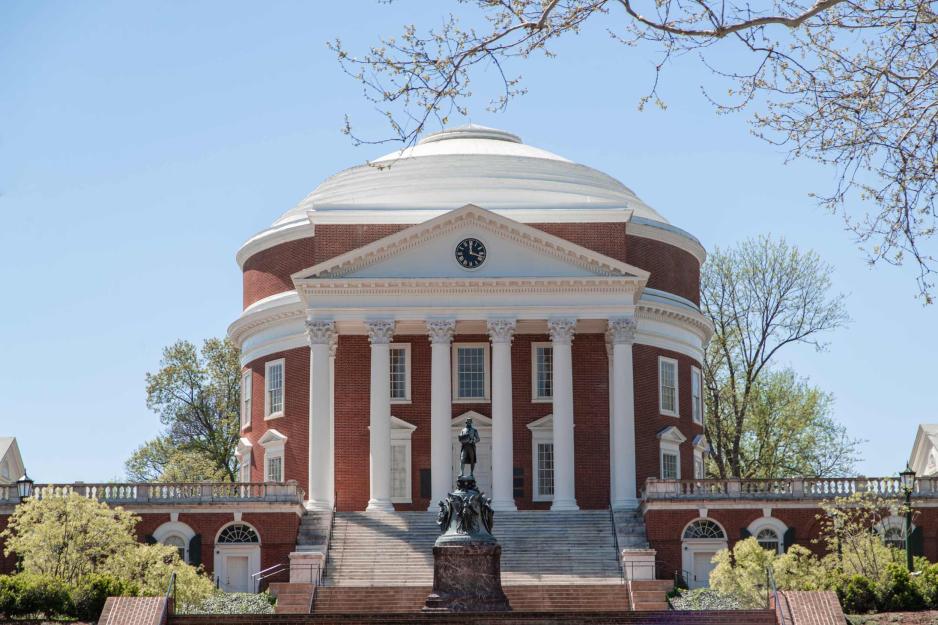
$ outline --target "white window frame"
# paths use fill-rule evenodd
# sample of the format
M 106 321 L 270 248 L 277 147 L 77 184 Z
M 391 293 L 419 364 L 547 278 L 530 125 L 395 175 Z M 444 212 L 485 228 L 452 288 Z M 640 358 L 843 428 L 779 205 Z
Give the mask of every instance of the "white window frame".
M 658 432 L 657 437 L 659 440 L 659 479 L 675 479 L 680 480 L 682 477 L 682 467 L 680 449 L 680 445 L 687 440 L 677 427 L 673 426 L 669 426 Z M 665 454 L 671 454 L 676 456 L 676 470 L 677 474 L 675 478 L 664 478 L 664 458 Z
M 554 499 L 553 495 L 543 495 L 539 493 L 540 488 L 538 465 L 538 444 L 547 443 L 554 445 L 553 426 L 552 413 L 527 425 L 527 427 L 531 432 L 532 465 L 532 501 L 537 502 L 550 502 Z M 555 462 L 554 473 L 556 478 L 556 464 Z M 556 488 L 556 479 L 554 485 Z
M 284 482 L 284 457 L 283 450 L 282 448 L 278 450 L 265 450 L 265 457 L 264 470 L 265 472 L 265 482 L 281 483 Z M 280 474 L 279 479 L 273 479 L 271 468 L 272 461 L 274 461 L 279 459 L 279 464 Z
M 701 369 L 695 366 L 691 366 L 691 388 L 692 410 L 692 419 L 695 423 L 702 424 L 705 417 L 705 406 L 703 390 L 703 378 Z M 697 384 L 698 397 L 694 398 L 694 390 L 695 380 Z
M 238 462 L 238 481 L 243 483 L 251 481 L 252 444 L 248 438 L 241 437 L 236 448 L 235 455 Z
M 452 346 L 451 358 L 452 380 L 452 403 L 490 403 L 491 399 L 491 382 L 490 378 L 491 372 L 490 343 L 486 342 L 464 342 L 462 343 L 454 343 Z M 461 348 L 479 348 L 483 348 L 484 353 L 483 357 L 484 369 L 484 396 L 480 397 L 463 397 L 459 395 L 459 387 L 458 350 Z
M 778 538 L 777 554 L 785 553 L 785 536 L 788 530 L 788 526 L 778 518 L 765 515 L 751 522 L 746 529 L 751 537 L 758 539 L 758 534 L 765 529 L 769 529 L 773 530 Z M 770 513 L 771 509 L 766 511 Z
M 253 371 L 249 369 L 243 372 L 241 382 L 241 403 L 240 410 L 241 416 L 240 421 L 242 430 L 251 426 L 252 415 L 251 414 L 253 399 L 252 395 L 253 391 Z
M 391 416 L 391 446 L 400 446 L 404 447 L 405 476 L 405 494 L 402 496 L 394 496 L 392 491 L 391 498 L 391 503 L 396 503 L 407 504 L 412 503 L 412 486 L 413 482 L 412 467 L 412 435 L 417 427 L 397 417 Z
M 282 417 L 284 416 L 286 399 L 286 381 L 285 359 L 281 358 L 279 359 L 265 362 L 264 402 L 265 400 L 265 420 L 270 420 Z M 275 413 L 271 413 L 270 400 L 270 370 L 279 365 L 281 368 L 281 383 L 282 409 Z
M 660 356 L 658 357 L 658 372 L 659 408 L 660 414 L 667 416 L 680 417 L 679 404 L 679 364 L 676 359 Z M 674 368 L 674 410 L 666 410 L 663 406 L 663 381 L 661 373 L 662 363 L 672 364 Z
M 550 348 L 552 351 L 553 345 L 551 342 L 531 342 L 531 401 L 534 403 L 552 403 L 553 399 L 552 396 L 542 396 L 538 394 L 538 369 L 537 348 Z
M 285 453 L 285 445 L 288 439 L 287 437 L 275 429 L 269 429 L 261 438 L 258 442 L 264 449 L 263 468 L 263 474 L 264 482 L 271 482 L 269 459 L 280 458 L 281 483 L 286 480 Z
M 694 463 L 694 474 L 693 479 L 698 480 L 704 479 L 705 475 L 705 466 L 703 452 L 699 450 L 695 449 L 693 453 Z
M 391 343 L 389 347 L 389 359 L 390 357 L 390 351 L 399 350 L 404 351 L 405 371 L 405 398 L 391 398 L 390 404 L 411 404 L 411 379 L 412 375 L 411 360 L 411 343 Z

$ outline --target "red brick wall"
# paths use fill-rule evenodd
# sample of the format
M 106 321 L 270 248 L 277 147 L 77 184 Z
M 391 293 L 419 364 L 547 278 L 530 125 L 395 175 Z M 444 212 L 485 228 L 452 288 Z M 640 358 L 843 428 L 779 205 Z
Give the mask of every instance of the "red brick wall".
M 242 521 L 254 527 L 258 532 L 261 548 L 261 570 L 287 561 L 289 553 L 294 550 L 299 526 L 299 516 L 294 512 L 243 512 Z M 202 564 L 208 572 L 214 571 L 214 545 L 216 537 L 222 527 L 234 521 L 234 515 L 229 512 L 205 513 L 192 513 L 180 512 L 179 522 L 187 524 L 202 537 Z M 141 520 L 137 527 L 138 539 L 142 541 L 161 525 L 170 521 L 170 513 L 139 513 Z
M 652 548 L 657 551 L 656 559 L 665 563 L 664 569 L 668 574 L 682 570 L 682 533 L 687 524 L 700 517 L 696 505 L 707 507 L 706 502 L 689 504 L 689 509 L 675 510 L 648 510 L 644 517 L 647 537 Z M 822 546 L 811 541 L 818 537 L 819 527 L 816 515 L 821 511 L 817 508 L 795 509 L 772 508 L 772 516 L 783 522 L 786 526 L 795 528 L 795 543 L 802 545 L 816 552 L 821 552 Z M 741 532 L 753 521 L 763 516 L 762 508 L 742 509 L 722 509 L 708 508 L 707 517 L 721 524 L 727 533 L 728 545 L 731 549 L 741 537 Z
M 639 490 L 647 478 L 659 476 L 660 454 L 658 432 L 667 426 L 676 426 L 688 440 L 680 446 L 680 462 L 681 478 L 693 479 L 693 438 L 703 432 L 703 426 L 693 422 L 691 398 L 691 366 L 700 366 L 695 360 L 682 354 L 645 345 L 635 344 L 633 348 L 633 368 L 635 397 L 636 449 L 636 471 Z M 663 415 L 659 411 L 658 376 L 658 359 L 660 355 L 678 360 L 678 403 L 680 418 Z
M 627 235 L 625 223 L 546 223 L 531 225 L 544 231 L 620 261 L 629 263 L 652 272 L 647 286 L 682 296 L 699 303 L 699 264 L 694 256 L 678 248 L 656 240 Z M 284 243 L 254 254 L 243 265 L 243 303 L 244 307 L 271 295 L 293 289 L 291 274 L 367 244 L 408 227 L 400 224 L 365 225 L 317 225 L 315 237 Z
M 243 436 L 252 442 L 251 467 L 251 481 L 264 482 L 264 449 L 258 442 L 268 429 L 275 429 L 288 438 L 285 446 L 283 470 L 284 478 L 296 480 L 304 491 L 308 493 L 308 475 L 309 371 L 309 348 L 303 347 L 275 353 L 253 361 L 246 366 L 252 373 L 252 390 L 251 425 L 241 431 Z M 264 382 L 265 363 L 284 358 L 285 384 L 284 416 L 265 421 L 265 393 Z

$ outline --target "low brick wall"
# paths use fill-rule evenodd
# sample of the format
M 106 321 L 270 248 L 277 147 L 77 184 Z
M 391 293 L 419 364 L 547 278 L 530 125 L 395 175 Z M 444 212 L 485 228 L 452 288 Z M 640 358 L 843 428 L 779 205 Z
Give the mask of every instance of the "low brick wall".
M 169 600 L 164 597 L 109 597 L 106 602 L 98 621 L 98 625 L 166 625 L 169 611 Z

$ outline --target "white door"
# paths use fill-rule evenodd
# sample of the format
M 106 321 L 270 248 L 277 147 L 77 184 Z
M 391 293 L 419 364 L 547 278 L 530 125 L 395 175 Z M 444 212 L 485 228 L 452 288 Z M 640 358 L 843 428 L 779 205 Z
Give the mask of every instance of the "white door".
M 480 436 L 480 441 L 476 446 L 477 462 L 474 473 L 478 489 L 491 498 L 492 467 L 491 462 L 491 428 L 478 428 Z M 456 478 L 460 473 L 460 460 L 461 444 L 457 441 L 458 431 L 454 434 L 453 447 L 453 484 L 455 488 Z M 468 465 L 465 471 L 469 471 Z
M 688 584 L 690 588 L 700 588 L 709 586 L 709 576 L 715 565 L 711 561 L 716 552 L 693 552 L 693 559 L 692 580 L 688 580 Z
M 229 555 L 225 557 L 225 574 L 223 590 L 227 592 L 251 592 L 249 574 L 249 557 L 246 555 Z

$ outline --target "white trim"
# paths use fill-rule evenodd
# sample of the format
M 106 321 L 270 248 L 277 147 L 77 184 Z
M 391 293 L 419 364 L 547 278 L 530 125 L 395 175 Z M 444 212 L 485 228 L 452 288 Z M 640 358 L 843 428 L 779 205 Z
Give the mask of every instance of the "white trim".
M 680 417 L 679 402 L 679 364 L 676 359 L 663 356 L 658 356 L 657 372 L 659 408 L 659 413 L 665 416 Z M 673 364 L 674 370 L 674 410 L 668 410 L 663 407 L 663 401 L 664 397 L 662 393 L 663 383 L 661 372 L 662 364 L 664 363 Z
M 548 348 L 552 349 L 553 345 L 550 341 L 545 342 L 531 342 L 531 399 L 532 403 L 552 403 L 552 396 L 540 396 L 538 393 L 538 371 L 537 348 Z
M 243 269 L 244 263 L 252 256 L 260 252 L 284 243 L 307 238 L 312 238 L 315 234 L 315 226 L 310 223 L 309 218 L 295 220 L 268 228 L 254 235 L 243 244 L 236 254 L 236 261 L 239 267 Z
M 626 234 L 634 236 L 656 240 L 681 249 L 693 255 L 701 266 L 706 261 L 706 251 L 696 238 L 682 230 L 671 225 L 639 217 L 632 217 L 626 226 Z
M 253 373 L 252 369 L 247 369 L 242 372 L 241 385 L 240 422 L 240 426 L 241 430 L 251 427 L 253 400 Z
M 285 482 L 285 447 L 288 437 L 284 435 L 275 429 L 269 429 L 257 442 L 264 448 L 263 473 L 265 482 Z M 280 459 L 280 480 L 272 479 L 270 469 L 270 461 Z
M 778 544 L 777 553 L 784 553 L 785 549 L 784 543 L 785 541 L 785 535 L 788 530 L 788 526 L 779 519 L 769 516 L 763 516 L 752 521 L 746 529 L 751 537 L 758 539 L 758 533 L 766 529 L 772 529 L 778 538 Z
M 686 437 L 682 434 L 678 428 L 674 426 L 669 426 L 659 431 L 656 436 L 659 440 L 659 473 L 660 479 L 681 479 L 682 473 L 681 462 L 680 445 L 686 441 Z M 676 459 L 676 476 L 672 477 L 665 477 L 664 462 L 665 455 L 673 455 Z
M 471 403 L 489 403 L 491 400 L 491 380 L 490 343 L 486 342 L 454 342 L 451 347 L 452 369 L 452 403 L 456 404 Z M 483 349 L 484 377 L 484 396 L 480 397 L 463 397 L 459 395 L 458 362 L 458 350 L 461 348 L 481 348 Z
M 242 436 L 239 441 L 234 454 L 238 462 L 238 481 L 243 482 L 251 482 L 252 446 L 250 440 Z
M 691 389 L 692 419 L 694 423 L 703 424 L 705 417 L 705 403 L 703 387 L 703 377 L 701 368 L 691 365 Z M 698 397 L 694 399 L 694 384 L 695 380 L 697 381 Z
M 157 542 L 165 545 L 167 540 L 172 537 L 177 537 L 181 539 L 183 543 L 183 561 L 189 564 L 190 560 L 189 544 L 196 533 L 189 525 L 176 521 L 170 521 L 159 526 L 152 534 L 153 539 Z
M 694 576 L 694 557 L 696 553 L 714 553 L 727 548 L 727 540 L 728 536 L 724 527 L 720 523 L 713 519 L 705 517 L 698 517 L 686 524 L 680 533 L 682 557 L 682 569 L 690 576 Z M 688 527 L 694 523 L 702 520 L 707 520 L 712 522 L 718 526 L 723 533 L 724 539 L 685 539 L 684 535 Z M 706 586 L 709 584 L 698 583 L 691 578 L 686 580 L 692 588 Z
M 405 495 L 394 497 L 393 492 L 393 486 L 392 484 L 391 503 L 412 503 L 412 484 L 413 480 L 412 467 L 412 434 L 418 427 L 392 415 L 391 418 L 391 447 L 400 446 L 404 448 L 404 468 L 406 476 L 405 483 Z M 390 459 L 393 466 L 393 452 Z
M 540 495 L 539 490 L 538 444 L 553 444 L 553 415 L 549 414 L 530 423 L 526 426 L 531 432 L 532 466 L 532 501 L 537 502 L 548 502 L 553 501 L 553 495 Z
M 286 386 L 285 381 L 286 375 L 284 358 L 277 359 L 265 362 L 264 392 L 265 420 L 270 420 L 283 417 L 285 412 L 286 394 Z M 270 399 L 270 369 L 279 365 L 281 368 L 281 410 L 275 412 L 271 412 Z
M 411 355 L 411 343 L 407 342 L 392 342 L 389 346 L 389 358 L 391 351 L 398 350 L 404 351 L 405 371 L 405 396 L 402 398 L 396 398 L 392 397 L 390 401 L 391 405 L 398 404 L 410 404 L 412 401 L 411 392 L 412 364 Z

